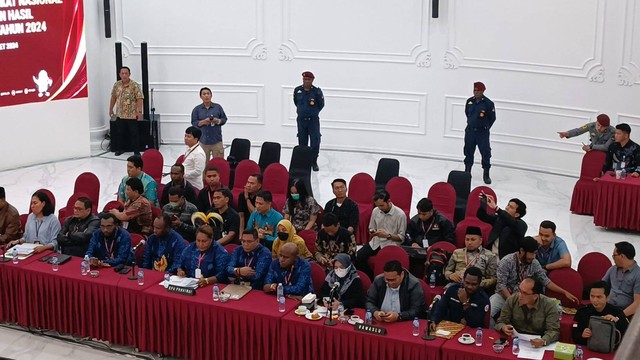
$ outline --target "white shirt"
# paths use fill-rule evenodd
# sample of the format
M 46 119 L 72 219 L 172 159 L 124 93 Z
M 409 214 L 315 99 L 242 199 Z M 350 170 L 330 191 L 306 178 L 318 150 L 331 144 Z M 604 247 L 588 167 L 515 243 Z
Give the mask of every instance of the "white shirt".
M 203 188 L 203 175 L 206 164 L 206 155 L 199 142 L 186 150 L 182 165 L 184 166 L 185 173 L 184 178 L 193 185 L 194 188 L 201 189 Z

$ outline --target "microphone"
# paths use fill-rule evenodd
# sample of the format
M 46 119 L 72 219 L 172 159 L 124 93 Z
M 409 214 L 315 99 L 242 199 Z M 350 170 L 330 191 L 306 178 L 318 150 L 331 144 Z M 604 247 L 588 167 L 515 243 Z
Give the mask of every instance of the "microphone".
M 332 286 L 330 290 L 332 292 L 336 290 L 340 287 L 340 284 L 337 280 Z
M 145 244 L 146 242 L 146 240 L 142 240 L 134 247 L 133 247 L 132 251 L 135 253 L 139 247 Z
M 441 299 L 441 295 L 436 295 L 433 300 L 432 302 L 429 306 L 429 312 Z

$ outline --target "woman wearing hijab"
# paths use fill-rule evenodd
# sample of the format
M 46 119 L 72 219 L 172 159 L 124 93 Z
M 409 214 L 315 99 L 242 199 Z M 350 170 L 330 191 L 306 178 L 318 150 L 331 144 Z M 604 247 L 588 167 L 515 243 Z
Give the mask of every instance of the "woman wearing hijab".
M 298 247 L 299 251 L 299 256 L 305 259 L 313 259 L 313 256 L 307 247 L 305 241 L 301 237 L 297 235 L 296 230 L 293 226 L 292 222 L 288 220 L 284 219 L 277 223 L 276 229 L 277 233 L 277 237 L 272 246 L 272 258 L 275 259 L 278 257 L 280 247 L 287 243 L 293 243 Z
M 329 297 L 331 287 L 338 281 L 339 285 L 334 294 L 335 298 L 331 305 L 333 310 L 337 310 L 341 301 L 345 309 L 364 308 L 365 304 L 365 299 L 362 286 L 362 282 L 355 267 L 351 262 L 351 258 L 348 254 L 340 253 L 335 256 L 333 270 L 326 276 L 325 281 L 319 292 L 319 298 Z M 329 304 L 325 304 L 327 307 Z

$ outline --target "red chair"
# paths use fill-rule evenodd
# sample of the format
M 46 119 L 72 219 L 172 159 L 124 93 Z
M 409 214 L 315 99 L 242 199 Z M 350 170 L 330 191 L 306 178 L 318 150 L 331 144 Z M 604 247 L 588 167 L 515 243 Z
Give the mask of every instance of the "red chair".
M 143 166 L 143 171 L 147 174 L 151 176 L 157 183 L 161 183 L 162 177 L 162 173 L 164 164 L 164 160 L 162 154 L 158 150 L 154 149 L 148 149 L 142 154 Z
M 157 207 L 152 206 L 151 209 L 153 219 L 157 218 L 158 216 L 162 214 L 162 209 Z
M 425 309 L 429 309 L 428 308 L 431 303 L 430 299 L 429 301 L 431 290 L 429 286 L 423 279 L 419 279 L 420 285 L 422 286 L 424 293 L 425 305 Z
M 312 283 L 313 287 L 315 293 L 318 294 L 323 285 L 325 281 L 326 275 L 325 271 L 320 265 L 315 262 L 310 262 L 311 270 Z
M 183 155 L 185 154 L 181 155 L 176 159 L 175 164 L 182 164 L 184 161 L 185 156 Z
M 83 193 L 92 201 L 93 205 L 92 211 L 95 213 L 97 212 L 100 195 L 100 181 L 94 173 L 90 172 L 84 172 L 77 177 L 75 181 L 73 193 Z
M 231 255 L 233 252 L 239 245 L 233 243 L 229 243 L 229 244 L 224 245 L 225 250 Z
M 115 200 L 111 201 L 109 201 L 104 207 L 102 211 L 105 212 L 107 212 L 113 209 L 123 210 L 123 205 L 119 202 Z
M 285 166 L 279 163 L 273 163 L 267 166 L 263 174 L 263 178 L 262 189 L 270 191 L 273 196 L 273 202 L 272 206 L 277 212 L 282 212 L 286 199 L 288 189 L 289 173 Z
M 577 267 L 577 271 L 581 276 L 585 290 L 585 294 L 588 295 L 588 292 L 591 285 L 597 281 L 601 280 L 604 276 L 606 272 L 612 265 L 611 261 L 609 257 L 599 252 L 591 252 L 584 255 L 580 260 Z
M 357 270 L 357 272 L 362 282 L 362 289 L 364 293 L 365 298 L 366 297 L 369 289 L 372 283 L 372 282 L 368 275 L 365 273 L 359 270 Z
M 606 153 L 602 151 L 588 151 L 583 157 L 582 161 L 580 177 L 574 186 L 570 207 L 570 211 L 576 214 L 589 215 L 593 215 L 593 208 L 595 204 L 596 194 L 596 182 L 593 181 L 594 178 L 599 177 L 606 158 Z
M 492 228 L 490 224 L 483 222 L 476 218 L 466 218 L 458 223 L 455 230 L 456 241 L 455 245 L 457 248 L 461 248 L 465 247 L 465 241 L 466 231 L 469 226 L 475 226 L 480 228 L 483 240 L 483 246 L 486 246 Z
M 394 205 L 398 207 L 404 211 L 406 215 L 408 221 L 410 220 L 409 213 L 411 209 L 411 203 L 413 192 L 413 188 L 411 183 L 406 177 L 397 176 L 390 179 L 387 183 L 385 188 L 390 195 L 390 198 Z
M 357 244 L 363 244 L 369 242 L 369 233 L 368 228 L 373 208 L 373 197 L 375 193 L 376 186 L 375 181 L 368 173 L 357 173 L 350 179 L 349 184 L 348 197 L 358 204 L 359 210 L 359 221 L 358 228 L 356 232 L 356 238 Z
M 316 248 L 317 232 L 313 230 L 303 230 L 297 233 L 297 234 L 304 239 L 306 245 L 308 249 L 314 257 L 315 259 Z
M 235 203 L 243 191 L 244 193 L 244 188 L 247 182 L 248 177 L 253 174 L 260 174 L 261 170 L 257 163 L 252 160 L 241 160 L 235 169 L 234 178 L 234 186 L 232 191 Z
M 456 192 L 454 187 L 450 184 L 446 182 L 437 182 L 430 187 L 427 196 L 432 202 L 435 209 L 454 223 L 454 218 L 456 203 Z
M 58 213 L 58 217 L 62 225 L 66 219 L 68 217 L 73 215 L 73 208 L 78 198 L 83 197 L 89 197 L 84 193 L 75 193 L 70 196 L 67 202 L 66 207 L 59 209 Z M 94 208 L 95 210 L 95 204 L 93 202 L 92 213 L 95 213 Z
M 486 186 L 478 186 L 471 191 L 468 198 L 467 203 L 465 214 L 465 219 L 472 217 L 477 219 L 477 212 L 480 205 L 480 194 L 484 192 L 485 194 L 490 195 L 495 199 L 496 203 L 498 203 L 498 199 L 494 191 L 490 188 Z M 492 210 L 487 207 L 487 213 L 490 214 L 496 213 Z
M 18 217 L 20 217 L 21 229 L 24 234 L 26 223 L 28 218 L 28 214 L 22 214 Z
M 404 268 L 408 270 L 410 265 L 408 253 L 400 246 L 386 246 L 379 251 L 376 255 L 369 258 L 369 264 L 373 271 L 373 276 L 383 273 L 384 265 L 388 262 L 392 260 L 397 260 L 401 263 Z
M 433 249 L 439 248 L 443 250 L 447 251 L 451 253 L 457 249 L 456 245 L 446 241 L 440 241 L 435 243 L 427 249 L 427 258 L 428 258 L 431 251 Z
M 137 248 L 135 253 L 136 263 L 139 268 L 142 265 L 144 250 L 145 245 L 143 244 Z M 141 241 L 145 239 L 142 235 L 135 233 L 130 233 L 131 239 L 131 244 L 132 248 L 138 245 Z
M 56 201 L 55 197 L 51 191 L 47 189 L 40 189 L 35 192 L 43 192 L 48 197 L 52 204 L 55 210 Z M 28 214 L 32 213 L 31 206 L 31 197 L 29 197 L 29 207 L 28 205 L 29 210 Z
M 583 281 L 581 275 L 576 271 L 571 268 L 562 268 L 551 271 L 548 276 L 550 280 L 563 289 L 566 290 L 579 299 L 582 297 L 583 285 Z M 547 288 L 545 294 L 549 297 L 555 298 L 560 300 L 563 306 L 571 308 L 576 308 L 581 304 L 577 304 L 571 301 L 562 294 L 557 293 Z
M 228 186 L 229 182 L 230 176 L 231 171 L 229 163 L 223 158 L 213 158 L 207 163 L 207 167 L 213 166 L 217 168 L 220 176 L 220 181 L 223 186 Z M 206 186 L 206 184 L 202 183 Z

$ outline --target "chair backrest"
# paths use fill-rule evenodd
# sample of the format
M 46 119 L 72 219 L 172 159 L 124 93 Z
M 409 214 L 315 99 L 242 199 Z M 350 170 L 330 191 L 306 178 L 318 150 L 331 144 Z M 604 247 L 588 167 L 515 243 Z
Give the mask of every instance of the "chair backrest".
M 316 246 L 317 232 L 313 230 L 309 230 L 305 229 L 297 233 L 299 236 L 303 238 L 308 249 L 315 258 L 316 249 Z
M 456 203 L 456 192 L 453 186 L 446 182 L 437 182 L 431 186 L 428 192 L 427 197 L 432 201 L 434 208 L 448 219 L 453 222 Z
M 233 252 L 239 245 L 233 243 L 229 243 L 229 244 L 224 245 L 225 250 L 231 255 Z
M 429 256 L 429 254 L 432 249 L 440 248 L 441 249 L 452 253 L 457 249 L 456 245 L 446 241 L 438 241 L 428 248 L 427 253 L 427 259 Z
M 248 177 L 253 174 L 261 174 L 260 166 L 252 160 L 247 159 L 240 162 L 235 169 L 234 176 L 234 185 L 232 190 L 233 196 L 233 202 L 236 203 L 239 196 L 244 190 L 244 186 L 246 185 Z
M 113 201 L 110 201 L 104 206 L 102 211 L 105 212 L 107 212 L 113 209 L 117 209 L 122 210 L 123 208 L 122 204 L 119 202 L 115 200 L 111 200 Z
M 362 288 L 365 298 L 366 298 L 369 289 L 372 283 L 372 282 L 368 275 L 362 271 L 361 270 L 357 270 L 357 272 L 362 282 Z
M 58 214 L 58 218 L 62 224 L 66 218 L 73 215 L 73 208 L 78 198 L 83 197 L 89 197 L 84 193 L 73 193 L 69 198 L 65 207 L 59 209 Z M 92 213 L 96 213 L 96 206 L 95 201 L 92 206 Z
M 318 294 L 323 285 L 325 281 L 326 275 L 325 271 L 320 265 L 315 262 L 311 262 L 310 261 L 312 282 L 314 290 L 315 293 Z
M 242 161 L 250 158 L 251 143 L 250 140 L 242 138 L 235 138 L 232 142 L 229 155 L 228 156 L 228 161 L 234 161 L 239 164 Z
M 47 196 L 50 200 L 54 208 L 54 212 L 55 212 L 56 202 L 55 196 L 53 194 L 50 190 L 46 189 L 40 189 L 36 191 L 38 191 L 42 192 L 47 195 Z M 32 213 L 32 211 L 30 205 L 31 201 L 31 197 L 29 197 L 29 203 L 28 208 L 29 210 L 28 214 Z
M 466 204 L 470 192 L 471 186 L 471 174 L 463 171 L 452 170 L 448 176 L 447 183 L 451 184 L 454 188 L 456 193 L 456 199 L 461 200 Z
M 260 157 L 258 163 L 263 173 L 270 164 L 275 163 L 279 163 L 281 154 L 281 144 L 274 142 L 264 142 L 261 147 Z
M 400 165 L 398 159 L 386 158 L 381 158 L 378 163 L 375 178 L 376 189 L 379 190 L 385 189 L 387 183 L 390 179 L 394 177 L 399 176 L 399 167 Z
M 584 154 L 581 167 L 580 179 L 583 179 L 591 181 L 594 178 L 599 176 L 606 159 L 606 152 L 600 151 L 589 151 Z
M 409 257 L 405 250 L 398 246 L 387 246 L 382 248 L 375 257 L 373 263 L 373 272 L 374 276 L 383 273 L 383 269 L 385 264 L 389 261 L 393 260 L 397 260 L 401 263 L 404 268 L 408 270 L 410 266 Z
M 207 167 L 212 166 L 217 167 L 220 177 L 220 181 L 222 185 L 227 186 L 229 185 L 229 181 L 230 177 L 231 169 L 228 161 L 223 158 L 213 158 L 207 163 Z
M 376 185 L 374 180 L 369 174 L 360 172 L 356 174 L 351 178 L 349 182 L 348 197 L 360 205 L 364 205 L 367 207 L 373 207 L 373 197 L 375 193 L 376 189 Z
M 599 252 L 590 252 L 584 255 L 583 255 L 578 264 L 577 270 L 583 281 L 584 287 L 590 287 L 594 283 L 602 279 L 607 271 L 612 265 L 612 263 L 608 256 Z
M 273 194 L 277 194 L 286 196 L 287 194 L 289 177 L 289 173 L 285 166 L 279 163 L 272 163 L 264 170 L 263 177 L 262 189 L 269 190 Z
M 385 188 L 390 195 L 390 198 L 394 205 L 398 207 L 404 211 L 408 222 L 410 218 L 409 213 L 411 209 L 411 204 L 413 193 L 413 188 L 411 183 L 406 177 L 397 176 L 390 179 L 387 183 Z
M 26 223 L 28 219 L 28 214 L 20 214 L 19 219 L 20 219 L 21 227 L 22 232 L 26 231 L 25 230 Z
M 175 164 L 182 164 L 184 161 L 185 155 L 183 154 L 181 155 L 176 159 Z
M 135 256 L 137 266 L 141 266 L 142 264 L 145 244 L 143 244 L 136 249 Z M 130 233 L 131 239 L 131 244 L 132 248 L 138 245 L 145 238 L 141 235 L 136 233 Z
M 152 177 L 157 183 L 161 183 L 164 162 L 162 154 L 157 150 L 152 148 L 144 151 L 142 155 L 143 165 L 143 171 Z
M 465 219 L 472 217 L 473 218 L 477 218 L 477 211 L 480 206 L 480 194 L 484 192 L 485 194 L 493 196 L 497 204 L 499 204 L 497 197 L 494 191 L 490 188 L 486 186 L 478 186 L 472 190 L 469 194 L 466 207 L 465 215 Z M 491 209 L 487 207 L 487 214 L 494 214 L 495 212 Z
M 298 145 L 294 147 L 290 163 L 289 170 L 290 176 L 293 178 L 302 178 L 306 175 L 310 175 L 311 171 L 311 167 L 314 160 L 313 152 L 310 147 Z
M 75 181 L 73 193 L 84 193 L 93 203 L 93 210 L 98 209 L 98 204 L 100 197 L 100 180 L 94 173 L 90 172 L 84 172 L 77 177 Z
M 581 276 L 577 271 L 570 268 L 562 268 L 551 271 L 548 276 L 551 281 L 552 281 L 561 288 L 567 291 L 579 299 L 582 297 L 583 287 L 583 281 Z M 546 291 L 546 295 L 560 300 L 563 306 L 573 308 L 577 308 L 580 304 L 573 303 L 563 294 L 557 293 L 547 288 Z
M 153 219 L 154 219 L 160 215 L 162 214 L 162 209 L 154 206 L 152 206 L 151 209 Z

